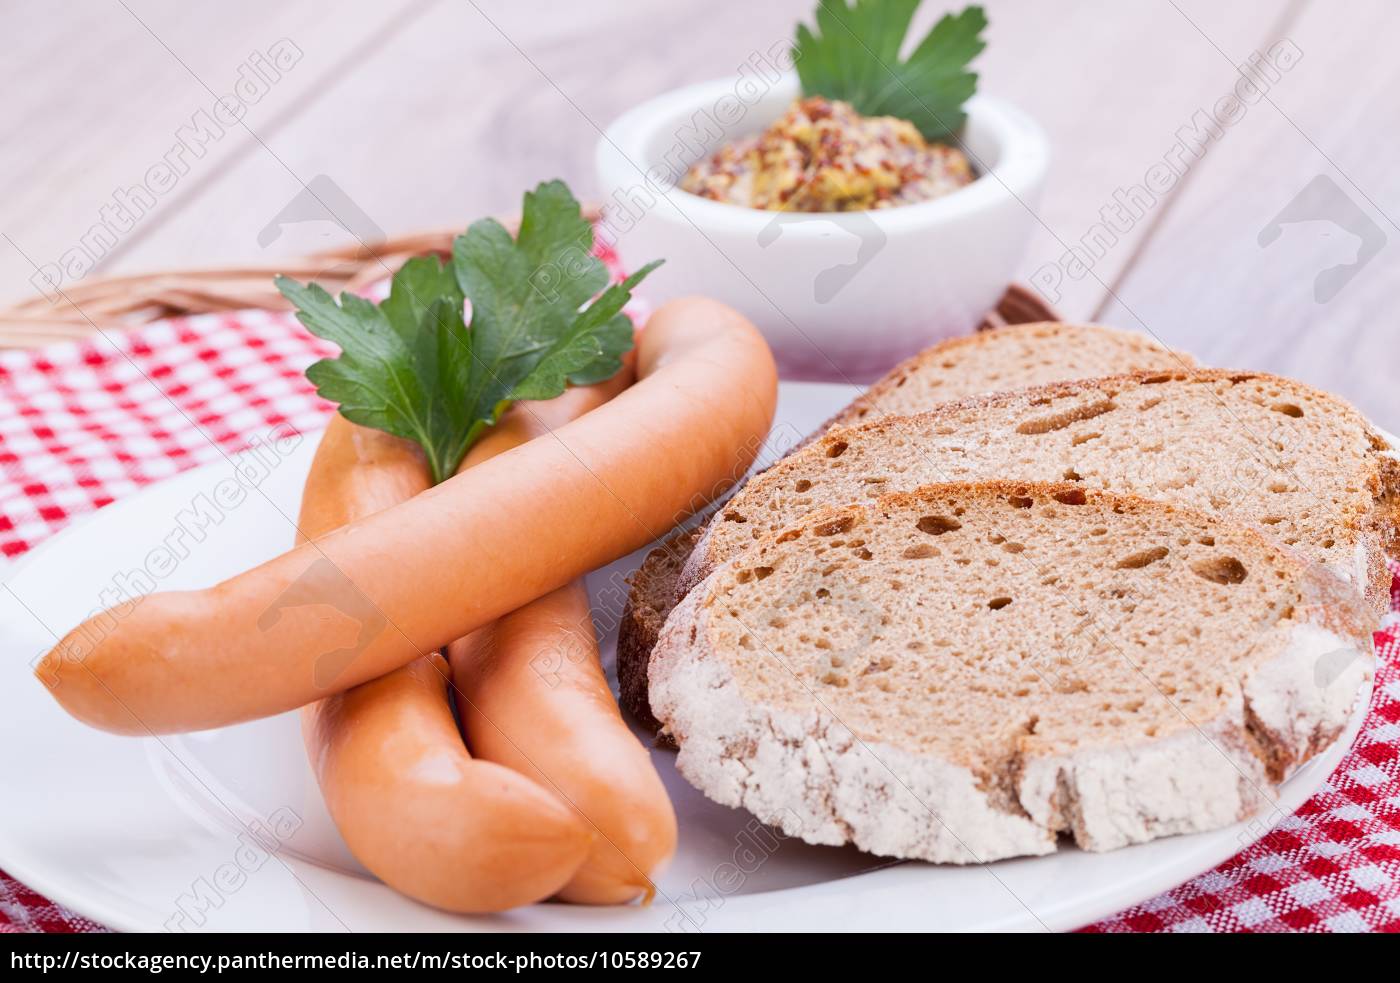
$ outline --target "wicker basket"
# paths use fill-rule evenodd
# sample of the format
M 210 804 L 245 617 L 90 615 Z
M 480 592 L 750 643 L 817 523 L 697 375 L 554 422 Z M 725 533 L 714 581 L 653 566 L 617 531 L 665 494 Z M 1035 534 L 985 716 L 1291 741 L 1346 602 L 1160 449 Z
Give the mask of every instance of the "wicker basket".
M 273 277 L 281 273 L 299 280 L 317 282 L 333 293 L 361 289 L 392 274 L 406 259 L 422 254 L 449 254 L 455 230 L 419 233 L 372 244 L 328 250 L 299 259 L 221 269 L 172 271 L 84 280 L 66 289 L 56 303 L 40 295 L 0 311 L 0 348 L 29 348 L 127 329 L 167 317 L 254 308 L 286 310 L 289 306 L 273 286 Z M 983 330 L 1007 324 L 1060 319 L 1057 314 L 1031 291 L 1014 283 L 978 328 Z M 596 219 L 596 209 L 587 212 Z

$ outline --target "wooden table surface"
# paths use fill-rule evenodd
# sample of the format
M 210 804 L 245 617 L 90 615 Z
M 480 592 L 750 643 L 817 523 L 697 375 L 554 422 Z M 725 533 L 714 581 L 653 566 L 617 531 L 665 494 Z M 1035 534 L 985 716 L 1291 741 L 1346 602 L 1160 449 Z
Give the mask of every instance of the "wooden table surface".
M 599 194 L 591 162 L 598 129 L 639 99 L 685 83 L 730 75 L 747 55 L 786 39 L 814 1 L 567 0 L 251 0 L 220 6 L 163 0 L 9 0 L 0 11 L 0 124 L 7 136 L 0 162 L 0 298 L 29 297 L 35 269 L 82 246 L 92 263 L 77 276 L 267 260 L 349 240 L 329 223 L 276 223 L 308 183 L 321 177 L 357 207 L 365 234 L 461 226 L 477 216 L 514 211 L 524 186 L 558 175 L 585 197 Z M 1048 279 L 1069 249 L 1093 246 L 1091 263 L 1074 266 L 1055 293 L 1065 316 L 1145 329 L 1212 364 L 1271 369 L 1337 391 L 1391 429 L 1400 429 L 1400 361 L 1386 291 L 1400 285 L 1400 136 L 1394 125 L 1400 106 L 1400 5 L 1385 0 L 1212 2 L 1208 0 L 988 0 L 990 46 L 979 62 L 982 89 L 1020 104 L 1048 129 L 1056 156 L 1021 276 Z M 1281 43 L 1298 57 L 1237 120 L 1208 139 L 1198 156 L 1173 149 L 1183 129 L 1235 90 L 1238 64 Z M 127 196 L 142 213 L 113 236 L 93 229 L 111 220 L 113 205 L 163 163 L 190 122 L 241 83 L 248 111 L 162 175 L 159 197 Z M 1105 237 L 1101 212 L 1173 156 L 1183 174 Z M 249 88 L 251 60 L 300 53 L 275 83 Z M 929 0 L 921 22 L 946 6 Z

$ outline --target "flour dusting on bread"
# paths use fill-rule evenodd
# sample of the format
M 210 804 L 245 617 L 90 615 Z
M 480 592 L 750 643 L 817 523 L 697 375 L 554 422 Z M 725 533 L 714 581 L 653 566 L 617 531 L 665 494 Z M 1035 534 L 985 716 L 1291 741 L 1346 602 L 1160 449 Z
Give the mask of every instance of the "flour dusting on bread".
M 814 843 L 852 843 L 878 854 L 962 863 L 1052 851 L 1060 833 L 1093 851 L 1226 825 L 1255 812 L 1294 769 L 1339 736 L 1372 669 L 1369 613 L 1352 590 L 1260 532 L 1185 508 L 1060 484 L 982 483 L 939 485 L 817 512 L 779 529 L 720 567 L 688 594 L 666 623 L 650 669 L 653 708 L 680 747 L 677 767 L 704 792 Z

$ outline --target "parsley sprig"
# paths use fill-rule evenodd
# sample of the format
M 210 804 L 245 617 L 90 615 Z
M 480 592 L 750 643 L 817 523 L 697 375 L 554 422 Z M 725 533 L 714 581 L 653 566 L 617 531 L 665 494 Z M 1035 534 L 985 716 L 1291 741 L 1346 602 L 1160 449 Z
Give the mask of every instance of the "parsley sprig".
M 340 355 L 315 362 L 306 372 L 321 396 L 339 405 L 339 412 L 350 421 L 414 441 L 424 449 L 435 483 L 452 476 L 470 447 L 513 401 L 554 398 L 570 384 L 585 385 L 605 380 L 621 369 L 621 356 L 632 347 L 632 323 L 622 311 L 636 285 L 661 262 L 648 263 L 621 283 L 609 286 L 606 266 L 592 254 L 593 229 L 566 185 L 555 180 L 526 193 L 519 231 L 515 238 L 495 219 L 479 220 L 454 241 L 450 264 L 429 256 L 408 260 L 392 279 L 389 296 L 379 305 L 345 292 L 338 301 L 320 286 L 278 277 L 275 283 L 309 331 L 340 346 Z M 471 301 L 471 323 L 463 323 L 464 300 Z
M 920 0 L 829 0 L 821 0 L 815 12 L 816 32 L 799 23 L 795 47 L 795 64 L 804 95 L 846 101 L 865 116 L 892 116 L 912 122 L 927 140 L 942 140 L 961 128 L 966 118 L 963 106 L 976 90 L 977 76 L 966 67 L 986 46 L 980 35 L 988 23 L 983 7 L 973 6 L 941 18 L 904 61 L 898 59 Z

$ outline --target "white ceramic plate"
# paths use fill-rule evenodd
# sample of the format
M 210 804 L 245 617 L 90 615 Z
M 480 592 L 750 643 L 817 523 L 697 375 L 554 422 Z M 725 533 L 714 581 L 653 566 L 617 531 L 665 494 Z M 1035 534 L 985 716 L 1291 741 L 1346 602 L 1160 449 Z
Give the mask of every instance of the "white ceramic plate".
M 100 923 L 122 930 L 587 930 L 982 930 L 1075 928 L 1169 889 L 1238 852 L 1299 806 L 1334 769 L 1364 718 L 1365 700 L 1345 737 L 1284 785 L 1276 814 L 1216 832 L 1168 839 L 1103 855 L 1065 848 L 1053 856 L 965 868 L 884 862 L 858 852 L 777 840 L 748 814 L 708 802 L 675 773 L 669 752 L 652 752 L 679 811 L 680 854 L 659 881 L 660 896 L 651 907 L 592 908 L 545 903 L 497 917 L 457 917 L 412 902 L 374 880 L 349 855 L 325 812 L 302 750 L 295 713 L 226 729 L 158 739 L 121 738 L 90 730 L 67 717 L 30 674 L 30 665 L 58 636 L 107 603 L 101 592 L 169 539 L 179 512 L 233 474 L 230 463 L 194 469 L 101 511 L 40 547 L 11 569 L 0 593 L 0 748 L 0 869 Z M 202 542 L 180 541 L 189 554 L 158 584 L 162 589 L 202 587 L 284 550 L 315 441 L 308 437 L 276 463 L 255 493 L 208 526 Z M 854 395 L 847 385 L 784 384 L 770 456 L 818 425 Z M 640 562 L 642 550 L 589 577 L 597 609 L 611 622 L 621 608 L 620 576 Z M 603 640 L 610 660 L 615 631 Z

